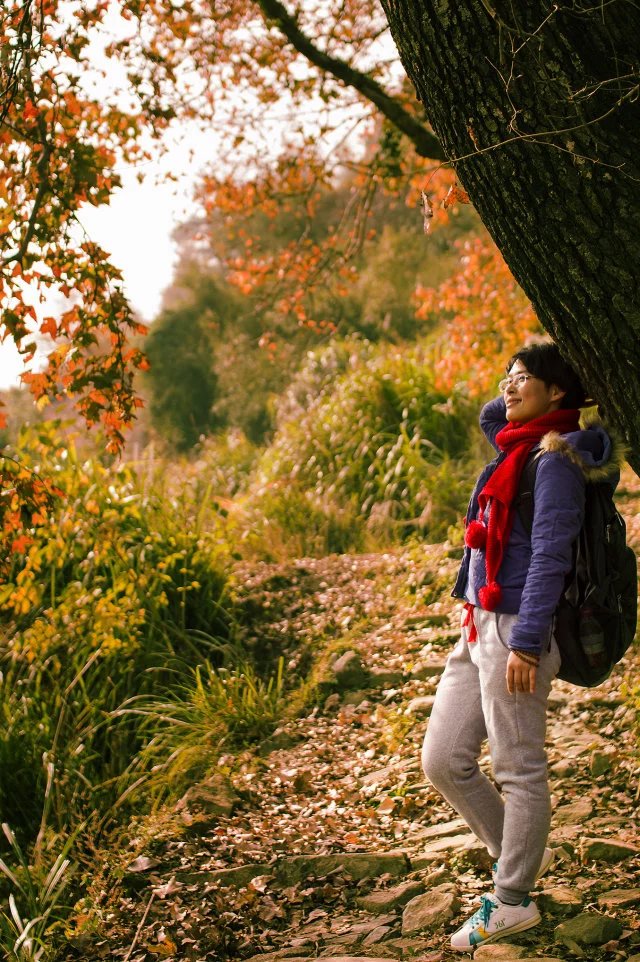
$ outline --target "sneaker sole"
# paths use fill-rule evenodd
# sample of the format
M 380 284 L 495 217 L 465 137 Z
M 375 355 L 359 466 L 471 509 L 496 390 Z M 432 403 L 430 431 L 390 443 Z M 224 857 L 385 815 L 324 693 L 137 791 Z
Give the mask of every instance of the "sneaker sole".
M 537 925 L 542 920 L 539 912 L 536 917 L 524 921 L 505 930 L 501 930 L 486 938 L 473 946 L 463 947 L 450 946 L 453 951 L 463 953 L 472 954 L 480 947 L 491 943 L 508 936 L 522 932 Z

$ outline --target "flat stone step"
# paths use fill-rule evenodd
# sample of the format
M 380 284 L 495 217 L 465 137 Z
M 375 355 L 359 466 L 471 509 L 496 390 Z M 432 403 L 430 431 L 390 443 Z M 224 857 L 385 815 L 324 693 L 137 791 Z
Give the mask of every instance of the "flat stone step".
M 304 880 L 309 877 L 322 877 L 340 870 L 356 881 L 367 878 L 375 878 L 385 874 L 394 877 L 406 875 L 410 870 L 409 858 L 405 851 L 398 850 L 384 853 L 342 853 L 322 855 L 298 855 L 280 859 L 273 863 L 257 863 L 226 868 L 221 870 L 198 872 L 177 872 L 181 882 L 196 884 L 200 883 L 207 884 L 218 883 L 239 888 L 247 886 L 254 878 L 265 875 L 275 877 L 279 883 L 290 885 Z
M 279 880 L 287 884 L 293 884 L 310 876 L 321 877 L 337 870 L 341 870 L 355 880 L 377 877 L 386 873 L 395 877 L 407 874 L 409 870 L 409 860 L 406 852 L 400 851 L 383 853 L 342 853 L 326 855 L 300 855 L 280 860 L 271 870 Z

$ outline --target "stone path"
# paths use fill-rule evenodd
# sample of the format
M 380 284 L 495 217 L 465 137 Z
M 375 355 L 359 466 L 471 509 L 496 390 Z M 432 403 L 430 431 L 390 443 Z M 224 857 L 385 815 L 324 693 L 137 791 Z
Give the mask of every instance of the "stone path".
M 316 650 L 324 651 L 315 674 L 319 704 L 283 725 L 257 754 L 222 758 L 219 772 L 137 842 L 105 919 L 109 936 L 92 942 L 93 956 L 140 962 L 153 958 L 203 960 L 366 962 L 377 959 L 415 959 L 433 962 L 461 957 L 448 949 L 448 935 L 491 885 L 489 855 L 424 779 L 419 766 L 420 745 L 445 657 L 457 637 L 461 608 L 447 594 L 457 562 L 445 546 L 430 546 L 417 551 L 300 561 L 288 567 L 263 565 L 243 572 L 243 601 L 259 619 L 261 637 L 246 640 L 275 651 L 284 649 L 293 672 Z M 640 960 L 640 845 L 637 819 L 640 763 L 631 730 L 632 714 L 620 692 L 626 675 L 639 677 L 640 658 L 634 653 L 601 688 L 587 692 L 556 681 L 549 706 L 548 747 L 554 814 L 550 843 L 557 858 L 537 890 L 543 924 L 511 940 L 477 950 L 475 959 L 541 959 Z

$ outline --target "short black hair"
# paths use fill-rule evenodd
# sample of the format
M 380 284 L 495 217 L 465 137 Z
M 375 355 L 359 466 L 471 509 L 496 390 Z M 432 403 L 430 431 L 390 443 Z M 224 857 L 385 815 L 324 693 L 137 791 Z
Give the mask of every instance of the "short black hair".
M 566 392 L 559 406 L 564 409 L 573 409 L 583 407 L 587 402 L 587 395 L 579 376 L 571 366 L 562 356 L 558 348 L 554 343 L 545 342 L 532 344 L 522 348 L 511 357 L 507 364 L 506 370 L 507 375 L 513 365 L 518 360 L 526 367 L 527 371 L 545 382 L 548 387 L 555 385 Z

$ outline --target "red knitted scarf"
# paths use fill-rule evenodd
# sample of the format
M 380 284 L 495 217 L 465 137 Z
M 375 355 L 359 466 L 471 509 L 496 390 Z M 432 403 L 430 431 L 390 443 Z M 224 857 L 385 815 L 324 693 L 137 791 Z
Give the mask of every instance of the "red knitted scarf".
M 465 533 L 465 544 L 471 548 L 485 549 L 486 585 L 477 592 L 482 609 L 493 611 L 501 602 L 502 590 L 497 581 L 497 577 L 511 530 L 513 519 L 512 505 L 518 491 L 521 475 L 530 452 L 546 433 L 553 431 L 564 434 L 578 429 L 580 412 L 572 409 L 561 409 L 524 423 L 507 425 L 496 435 L 496 443 L 507 455 L 494 471 L 479 494 L 479 508 L 478 519 L 470 522 Z M 484 523 L 488 505 L 488 522 Z

